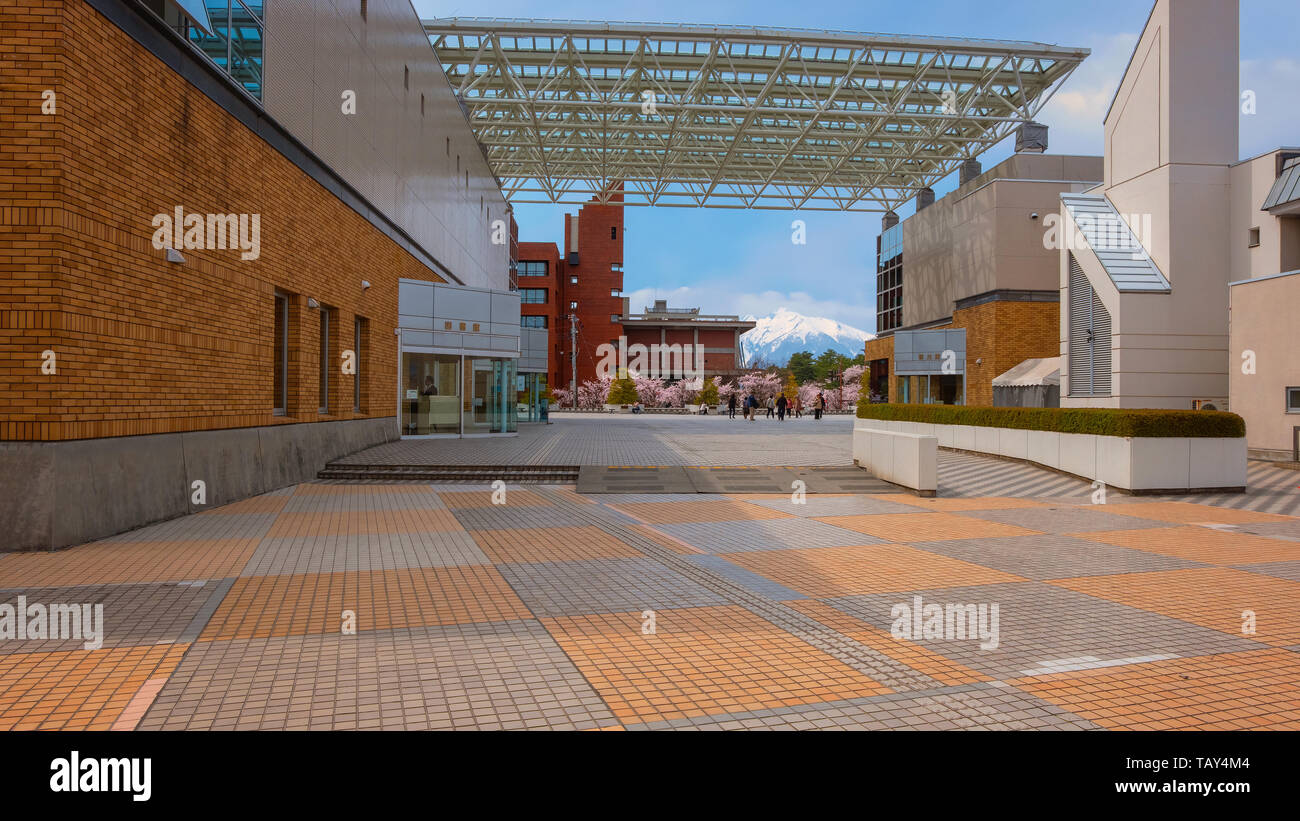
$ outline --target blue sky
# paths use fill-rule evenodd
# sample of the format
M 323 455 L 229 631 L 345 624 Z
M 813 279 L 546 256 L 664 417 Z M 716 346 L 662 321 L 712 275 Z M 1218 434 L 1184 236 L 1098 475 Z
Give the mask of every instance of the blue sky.
M 874 331 L 874 247 L 880 224 L 879 214 L 629 207 L 626 214 L 625 287 L 635 311 L 655 297 L 717 313 L 769 314 L 782 306 L 807 315 L 826 316 L 868 331 Z M 476 3 L 415 0 L 421 16 L 477 16 L 763 25 L 925 35 L 1028 40 L 1089 48 L 1093 52 L 1037 118 L 1051 127 L 1049 152 L 1102 154 L 1102 119 L 1152 5 L 1148 0 L 1092 0 L 1080 3 L 1044 3 L 1040 0 L 871 2 L 727 2 L 660 0 L 652 4 L 614 0 L 600 3 L 553 1 L 544 4 L 496 0 L 488 8 Z M 1240 157 L 1248 157 L 1282 145 L 1300 145 L 1300 3 L 1295 0 L 1241 0 L 1241 88 L 1256 91 L 1257 114 L 1241 117 Z M 577 206 L 517 205 L 521 240 L 561 242 L 563 213 Z M 1009 138 L 980 157 L 985 169 L 1008 156 L 1014 148 Z M 793 219 L 806 222 L 807 245 L 797 246 L 789 241 Z M 940 196 L 955 186 L 955 174 L 935 188 Z

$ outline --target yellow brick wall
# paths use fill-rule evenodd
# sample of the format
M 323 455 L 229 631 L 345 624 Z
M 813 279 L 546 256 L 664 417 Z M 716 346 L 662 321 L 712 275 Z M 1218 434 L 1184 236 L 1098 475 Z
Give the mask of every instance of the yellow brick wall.
M 968 405 L 992 406 L 992 379 L 1027 359 L 1059 356 L 1059 304 L 1054 302 L 1026 302 L 996 301 L 954 311 L 952 322 L 933 329 L 962 328 L 967 330 L 966 401 Z M 897 402 L 897 382 L 893 368 L 893 335 L 866 341 L 865 358 L 868 363 L 875 359 L 886 358 L 890 361 L 890 399 Z
M 240 427 L 309 421 L 389 416 L 395 414 L 397 285 L 399 277 L 439 279 L 425 266 L 83 2 L 49 0 L 0 6 L 0 46 L 15 65 L 0 88 L 0 170 L 13 184 L 0 188 L 0 440 L 55 440 Z M 243 261 L 238 250 L 186 250 L 184 264 L 169 264 L 151 244 L 153 216 L 180 206 L 188 213 L 261 214 L 261 257 Z M 275 288 L 292 294 L 288 416 L 273 416 L 273 307 Z M 317 414 L 319 312 L 306 307 L 308 296 L 335 309 L 330 414 Z M 368 318 L 369 336 L 362 358 L 363 413 L 352 413 L 353 377 L 341 374 L 339 352 L 351 347 L 355 316 Z M 41 355 L 48 348 L 57 354 L 58 374 L 41 375 Z M 41 114 L 42 90 L 57 93 L 57 114 Z

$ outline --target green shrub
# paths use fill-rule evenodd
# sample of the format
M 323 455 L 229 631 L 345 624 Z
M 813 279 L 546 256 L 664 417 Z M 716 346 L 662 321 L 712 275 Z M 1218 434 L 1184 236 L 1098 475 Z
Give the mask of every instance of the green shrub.
M 699 403 L 706 405 L 716 405 L 719 401 L 719 393 L 717 384 L 712 379 L 706 380 L 699 396 Z
M 611 386 L 606 402 L 615 405 L 629 405 L 638 403 L 638 396 L 633 379 L 625 377 L 614 381 Z
M 864 399 L 858 403 L 857 417 L 865 419 L 1021 429 L 1128 437 L 1245 437 L 1245 422 L 1240 416 L 1229 412 L 1145 409 L 1047 408 L 974 407 L 930 404 L 873 404 Z

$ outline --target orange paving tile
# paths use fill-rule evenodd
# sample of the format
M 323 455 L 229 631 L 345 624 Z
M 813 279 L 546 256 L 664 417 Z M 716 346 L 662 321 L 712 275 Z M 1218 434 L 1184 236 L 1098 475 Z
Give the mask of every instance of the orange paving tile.
M 596 527 L 569 527 L 527 528 L 471 531 L 474 541 L 492 561 L 517 563 L 563 561 L 603 558 L 640 558 L 643 554 Z
M 784 586 L 817 598 L 831 598 L 841 596 L 1023 581 L 1020 577 L 960 560 L 923 551 L 907 545 L 883 544 L 877 545 L 733 553 L 724 555 L 728 561 L 764 576 Z
M 203 511 L 200 515 L 280 513 L 291 497 L 287 495 L 263 495 L 248 498 L 207 511 Z
M 643 522 L 653 524 L 760 520 L 794 518 L 792 515 L 765 507 L 731 500 L 710 500 L 702 501 L 633 503 L 608 505 Z
M 1048 582 L 1057 586 L 1190 622 L 1245 638 L 1276 646 L 1300 645 L 1300 583 L 1229 568 L 1191 568 L 1179 570 L 1061 579 Z M 1243 635 L 1243 611 L 1252 610 L 1256 615 L 1255 634 Z
M 915 542 L 1033 535 L 1040 532 L 1016 526 L 960 516 L 945 512 L 913 513 L 817 517 L 817 521 L 892 541 L 908 541 Z
M 490 490 L 473 490 L 471 491 L 442 491 L 437 494 L 448 507 L 454 509 L 492 507 L 494 492 Z M 510 507 L 527 506 L 552 506 L 551 502 L 538 494 L 524 489 L 506 488 L 504 497 L 505 505 Z
M 1184 502 L 1131 502 L 1121 501 L 1114 504 L 1111 512 L 1166 522 L 1191 524 L 1204 523 L 1228 523 L 1232 524 L 1261 522 L 1294 521 L 1294 517 L 1248 510 L 1218 507 L 1210 505 Z
M 344 611 L 355 613 L 356 630 L 361 631 L 531 618 L 531 613 L 496 570 L 483 564 L 440 568 L 411 568 L 396 570 L 244 577 L 236 581 L 202 632 L 200 641 L 342 632 Z
M 405 510 L 300 512 L 279 514 L 266 536 L 273 538 L 302 538 L 334 535 L 444 532 L 462 529 L 451 511 L 443 509 L 410 509 Z
M 89 584 L 179 581 L 230 577 L 238 574 L 256 550 L 260 540 L 255 538 L 184 541 L 100 542 L 53 552 L 12 553 L 0 555 L 0 587 L 51 587 Z
M 868 494 L 872 498 L 879 500 L 899 503 L 940 512 L 949 512 L 1044 507 L 1044 503 L 1026 499 L 1010 497 L 981 497 L 923 498 L 907 494 Z
M 1257 535 L 1216 530 L 1211 528 L 1190 525 L 1179 527 L 1090 532 L 1069 534 L 1074 538 L 1131 548 L 1200 562 L 1216 564 L 1245 564 L 1300 560 L 1300 542 L 1273 539 Z
M 927 649 L 917 642 L 895 639 L 888 631 L 882 630 L 820 601 L 809 599 L 786 601 L 787 605 L 815 619 L 821 623 L 906 665 L 939 681 L 944 685 L 958 685 L 990 680 L 990 676 L 978 672 Z
M 679 554 L 704 554 L 705 551 L 678 539 L 668 534 L 663 533 L 648 526 L 639 524 L 630 524 L 628 527 L 664 547 Z
M 542 622 L 619 719 L 628 724 L 848 699 L 887 693 L 891 690 L 742 608 L 723 606 L 657 610 L 655 635 L 643 635 L 641 612 L 546 618 Z
M 550 493 L 561 497 L 565 500 L 570 502 L 584 504 L 597 504 L 595 500 L 587 497 L 576 492 L 575 488 L 568 486 L 560 486 L 551 488 Z
M 184 654 L 188 644 L 170 644 L 106 649 L 4 654 L 0 656 L 0 730 L 106 730 L 111 728 L 149 680 L 170 677 Z
M 1300 654 L 1281 650 L 1261 650 L 1170 660 L 1012 680 L 1015 686 L 1102 726 L 1113 729 L 1172 730 L 1300 729 Z

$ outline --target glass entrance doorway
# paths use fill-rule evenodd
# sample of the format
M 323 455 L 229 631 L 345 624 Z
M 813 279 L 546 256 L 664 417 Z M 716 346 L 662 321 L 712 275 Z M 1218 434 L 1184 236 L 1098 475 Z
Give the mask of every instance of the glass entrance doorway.
M 516 385 L 516 360 L 501 358 L 480 358 L 457 354 L 402 350 L 399 392 L 399 419 L 401 436 L 408 437 L 508 434 L 517 432 Z

